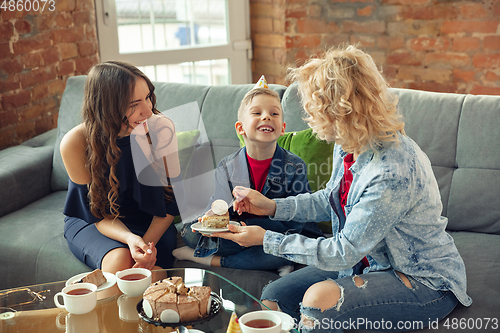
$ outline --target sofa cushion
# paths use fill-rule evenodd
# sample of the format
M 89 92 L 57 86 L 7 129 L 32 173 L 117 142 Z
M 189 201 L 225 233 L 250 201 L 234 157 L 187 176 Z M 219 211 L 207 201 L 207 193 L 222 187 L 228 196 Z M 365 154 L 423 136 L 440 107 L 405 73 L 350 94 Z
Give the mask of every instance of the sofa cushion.
M 83 103 L 84 88 L 86 79 L 86 76 L 77 76 L 73 77 L 69 77 L 66 83 L 66 87 L 61 100 L 58 117 L 58 132 L 54 148 L 53 163 L 51 181 L 51 187 L 53 191 L 63 190 L 67 190 L 68 176 L 63 163 L 59 147 L 62 139 L 67 132 L 82 122 L 82 115 L 81 110 Z
M 477 96 L 467 95 L 463 104 L 461 117 L 458 126 L 457 169 L 454 173 L 450 191 L 449 208 L 450 230 L 470 231 L 500 234 L 500 197 L 497 192 L 500 187 L 500 108 L 497 96 Z

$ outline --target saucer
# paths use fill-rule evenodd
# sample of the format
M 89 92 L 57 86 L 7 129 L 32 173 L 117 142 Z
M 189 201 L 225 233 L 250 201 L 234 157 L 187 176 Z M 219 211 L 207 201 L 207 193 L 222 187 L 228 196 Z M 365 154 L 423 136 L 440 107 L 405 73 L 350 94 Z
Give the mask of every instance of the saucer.
M 107 282 L 106 282 L 98 287 L 97 290 L 98 292 L 109 288 L 116 284 L 117 280 L 115 275 L 111 273 L 107 272 L 103 272 L 104 277 L 106 278 Z M 79 280 L 86 275 L 90 273 L 91 272 L 85 272 L 87 273 L 82 273 L 74 276 L 67 280 L 65 286 L 67 286 L 71 284 L 75 281 Z
M 213 233 L 230 231 L 227 227 L 225 228 L 207 228 L 203 226 L 201 222 L 198 222 L 191 225 L 191 229 L 195 231 L 197 231 L 203 234 L 211 235 Z M 240 223 L 238 222 L 233 221 L 229 221 L 229 224 L 240 226 Z

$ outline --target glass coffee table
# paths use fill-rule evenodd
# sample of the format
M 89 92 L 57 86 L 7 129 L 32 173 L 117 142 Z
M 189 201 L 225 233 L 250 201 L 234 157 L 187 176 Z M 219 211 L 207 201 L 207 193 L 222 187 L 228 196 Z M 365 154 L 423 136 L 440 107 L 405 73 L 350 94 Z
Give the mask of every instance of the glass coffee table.
M 65 310 L 56 307 L 53 299 L 55 294 L 64 288 L 66 281 L 43 284 L 0 291 L 0 332 L 4 333 L 39 332 L 118 332 L 122 333 L 133 332 L 176 332 L 176 324 L 169 327 L 156 326 L 140 318 L 138 311 L 138 305 L 143 297 L 129 297 L 121 293 L 116 284 L 97 292 L 98 300 L 96 308 L 89 313 L 82 315 L 76 315 L 70 314 Z M 261 310 L 263 305 L 260 301 L 232 282 L 217 274 L 207 270 L 191 268 L 182 268 L 153 271 L 152 282 L 171 276 L 181 276 L 187 286 L 200 285 L 209 286 L 221 299 L 221 306 L 218 312 L 205 321 L 199 321 L 186 327 L 206 332 L 226 333 L 233 310 L 239 317 L 247 312 Z M 293 329 L 289 332 L 298 332 Z

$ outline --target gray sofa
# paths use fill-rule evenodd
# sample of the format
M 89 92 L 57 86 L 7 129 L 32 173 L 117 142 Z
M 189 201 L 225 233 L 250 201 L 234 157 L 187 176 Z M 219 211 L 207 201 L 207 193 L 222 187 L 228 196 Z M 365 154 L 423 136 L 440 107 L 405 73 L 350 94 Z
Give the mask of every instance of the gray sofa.
M 448 228 L 466 264 L 469 294 L 475 302 L 468 308 L 459 306 L 449 315 L 448 328 L 442 321 L 437 329 L 428 329 L 432 331 L 447 331 L 460 325 L 466 328 L 476 328 L 481 318 L 500 318 L 500 285 L 498 281 L 500 270 L 500 153 L 500 97 L 435 93 L 411 90 L 393 89 L 400 97 L 400 109 L 405 117 L 407 134 L 415 140 L 430 157 L 440 188 L 443 205 L 443 215 L 449 218 Z M 63 234 L 63 207 L 65 201 L 67 178 L 58 148 L 62 136 L 79 122 L 85 76 L 69 77 L 61 103 L 57 128 L 17 146 L 0 151 L 0 289 L 66 279 L 89 269 L 72 255 L 67 246 Z M 174 121 L 178 132 L 200 130 L 200 136 L 186 166 L 186 185 L 193 214 L 203 209 L 208 198 L 200 193 L 209 193 L 213 187 L 212 170 L 220 159 L 239 148 L 239 142 L 234 129 L 237 108 L 244 95 L 253 85 L 207 86 L 155 82 L 158 109 L 164 111 Z M 281 95 L 287 124 L 287 132 L 304 130 L 308 127 L 302 120 L 302 111 L 295 86 L 270 85 Z M 261 289 L 266 283 L 280 277 L 274 272 L 213 269 L 258 297 Z M 197 267 L 189 262 L 177 262 L 176 267 Z

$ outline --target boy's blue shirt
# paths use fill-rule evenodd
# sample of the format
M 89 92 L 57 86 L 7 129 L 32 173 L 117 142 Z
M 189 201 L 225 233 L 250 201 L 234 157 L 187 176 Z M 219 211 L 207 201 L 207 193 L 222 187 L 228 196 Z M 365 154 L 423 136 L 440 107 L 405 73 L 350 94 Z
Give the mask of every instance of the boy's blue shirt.
M 354 176 L 348 196 L 344 214 L 340 206 L 339 187 L 344 174 L 343 159 L 346 155 L 340 146 L 335 146 L 333 157 L 333 172 L 326 188 L 309 195 L 302 195 L 276 200 L 276 212 L 273 220 L 313 221 L 332 220 L 333 237 L 312 239 L 299 235 L 288 235 L 267 231 L 264 238 L 264 252 L 329 271 L 340 271 L 339 277 L 353 275 L 352 267 L 366 255 L 370 264 L 363 272 L 395 269 L 436 290 L 451 290 L 462 304 L 469 306 L 472 301 L 466 293 L 466 278 L 465 267 L 452 238 L 446 231 L 447 219 L 441 216 L 442 206 L 439 189 L 429 159 L 413 140 L 400 134 L 400 142 L 383 144 L 378 151 L 368 150 L 361 154 L 350 169 Z
M 307 167 L 305 163 L 301 158 L 276 144 L 276 149 L 261 193 L 270 199 L 283 198 L 303 193 L 310 193 L 311 191 L 307 177 Z M 215 173 L 215 190 L 205 210 L 208 211 L 211 207 L 213 201 L 221 199 L 229 203 L 233 199 L 232 190 L 237 186 L 241 186 L 250 188 L 254 188 L 249 172 L 249 168 L 246 155 L 246 147 L 243 147 L 234 153 L 222 159 L 219 163 Z M 267 218 L 253 217 L 262 221 L 269 220 L 268 227 L 266 224 L 266 229 L 286 233 L 298 233 L 302 231 L 309 231 L 315 236 L 321 235 L 317 226 L 310 223 L 304 223 L 289 221 L 283 222 L 271 221 Z M 205 237 L 201 237 L 195 249 L 195 257 L 205 257 L 215 253 L 218 248 L 218 238 Z M 249 217 L 234 216 L 239 220 L 245 220 Z M 230 207 L 230 215 L 234 214 Z M 189 224 L 184 228 L 190 228 Z

